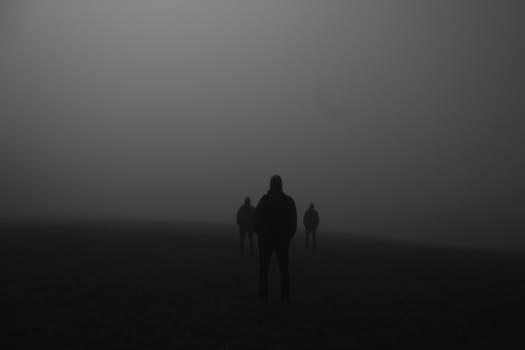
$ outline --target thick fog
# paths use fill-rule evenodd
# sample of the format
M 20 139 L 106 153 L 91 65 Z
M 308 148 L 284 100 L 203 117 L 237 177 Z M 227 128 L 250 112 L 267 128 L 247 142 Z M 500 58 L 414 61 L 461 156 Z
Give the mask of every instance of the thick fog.
M 5 218 L 82 218 L 155 219 L 184 221 L 231 222 L 246 195 L 256 202 L 267 189 L 271 174 L 281 174 L 286 192 L 296 199 L 300 218 L 310 202 L 315 203 L 321 217 L 321 229 L 425 241 L 525 249 L 525 161 L 523 156 L 525 129 L 525 3 L 521 1 L 435 1 L 405 0 L 363 1 L 134 0 L 3 0 L 0 4 L 0 215 Z

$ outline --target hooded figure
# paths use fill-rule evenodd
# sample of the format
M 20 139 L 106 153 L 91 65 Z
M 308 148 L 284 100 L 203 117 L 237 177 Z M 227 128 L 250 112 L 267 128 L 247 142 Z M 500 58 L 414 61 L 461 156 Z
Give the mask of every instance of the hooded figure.
M 259 295 L 264 301 L 268 301 L 268 270 L 272 254 L 275 252 L 277 256 L 280 270 L 281 284 L 281 295 L 283 302 L 290 303 L 289 287 L 290 281 L 288 266 L 288 255 L 290 242 L 297 229 L 297 215 L 296 206 L 294 200 L 283 192 L 283 186 L 281 177 L 275 174 L 270 181 L 270 187 L 268 191 L 260 200 L 256 208 L 255 215 L 255 231 L 258 236 L 259 246 L 260 273 L 259 280 Z
M 310 233 L 312 236 L 312 242 L 314 249 L 316 246 L 316 232 L 320 222 L 318 212 L 314 209 L 314 204 L 310 204 L 309 209 L 305 213 L 303 217 L 303 223 L 305 227 L 305 231 L 306 245 L 307 249 L 309 247 Z
M 239 209 L 237 213 L 236 219 L 240 234 L 240 251 L 242 255 L 244 252 L 244 242 L 247 236 L 248 237 L 250 248 L 250 254 L 253 255 L 254 251 L 253 239 L 252 235 L 253 229 L 253 223 L 255 208 L 251 204 L 250 198 L 247 197 L 244 204 Z

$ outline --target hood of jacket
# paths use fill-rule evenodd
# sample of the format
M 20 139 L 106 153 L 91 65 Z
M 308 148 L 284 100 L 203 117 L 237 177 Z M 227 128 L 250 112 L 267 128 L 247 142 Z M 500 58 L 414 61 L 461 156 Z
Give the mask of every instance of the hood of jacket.
M 278 175 L 273 175 L 270 181 L 270 187 L 268 193 L 271 194 L 279 193 L 283 193 L 283 185 L 281 177 Z

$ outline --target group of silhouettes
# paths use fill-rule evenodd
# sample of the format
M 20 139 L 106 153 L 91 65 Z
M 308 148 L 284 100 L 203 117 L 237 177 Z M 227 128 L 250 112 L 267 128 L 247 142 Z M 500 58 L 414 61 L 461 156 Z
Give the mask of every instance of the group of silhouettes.
M 280 272 L 280 281 L 282 302 L 290 304 L 290 278 L 288 266 L 290 241 L 297 231 L 297 212 L 294 199 L 283 192 L 283 181 L 279 175 L 274 175 L 270 180 L 270 186 L 268 192 L 262 196 L 256 207 L 251 206 L 250 198 L 246 198 L 244 203 L 237 212 L 237 223 L 240 234 L 240 251 L 243 255 L 246 238 L 249 243 L 250 253 L 254 255 L 254 232 L 258 237 L 259 272 L 259 296 L 264 302 L 268 302 L 268 273 L 271 257 L 274 252 L 277 256 Z M 303 222 L 305 229 L 305 245 L 308 249 L 311 241 L 314 249 L 316 246 L 316 235 L 320 220 L 318 212 L 314 209 L 314 204 L 310 204 L 303 217 Z

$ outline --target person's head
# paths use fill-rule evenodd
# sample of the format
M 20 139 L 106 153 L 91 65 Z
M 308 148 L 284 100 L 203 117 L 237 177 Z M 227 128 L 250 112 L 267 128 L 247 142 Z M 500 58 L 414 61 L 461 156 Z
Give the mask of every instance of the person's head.
M 274 175 L 271 177 L 270 184 L 270 192 L 282 192 L 283 190 L 283 186 L 281 177 L 278 175 Z
M 246 197 L 245 200 L 245 205 L 250 205 L 251 203 L 251 201 L 249 197 Z
M 310 209 L 314 209 L 314 204 L 312 203 L 310 203 L 309 207 Z

